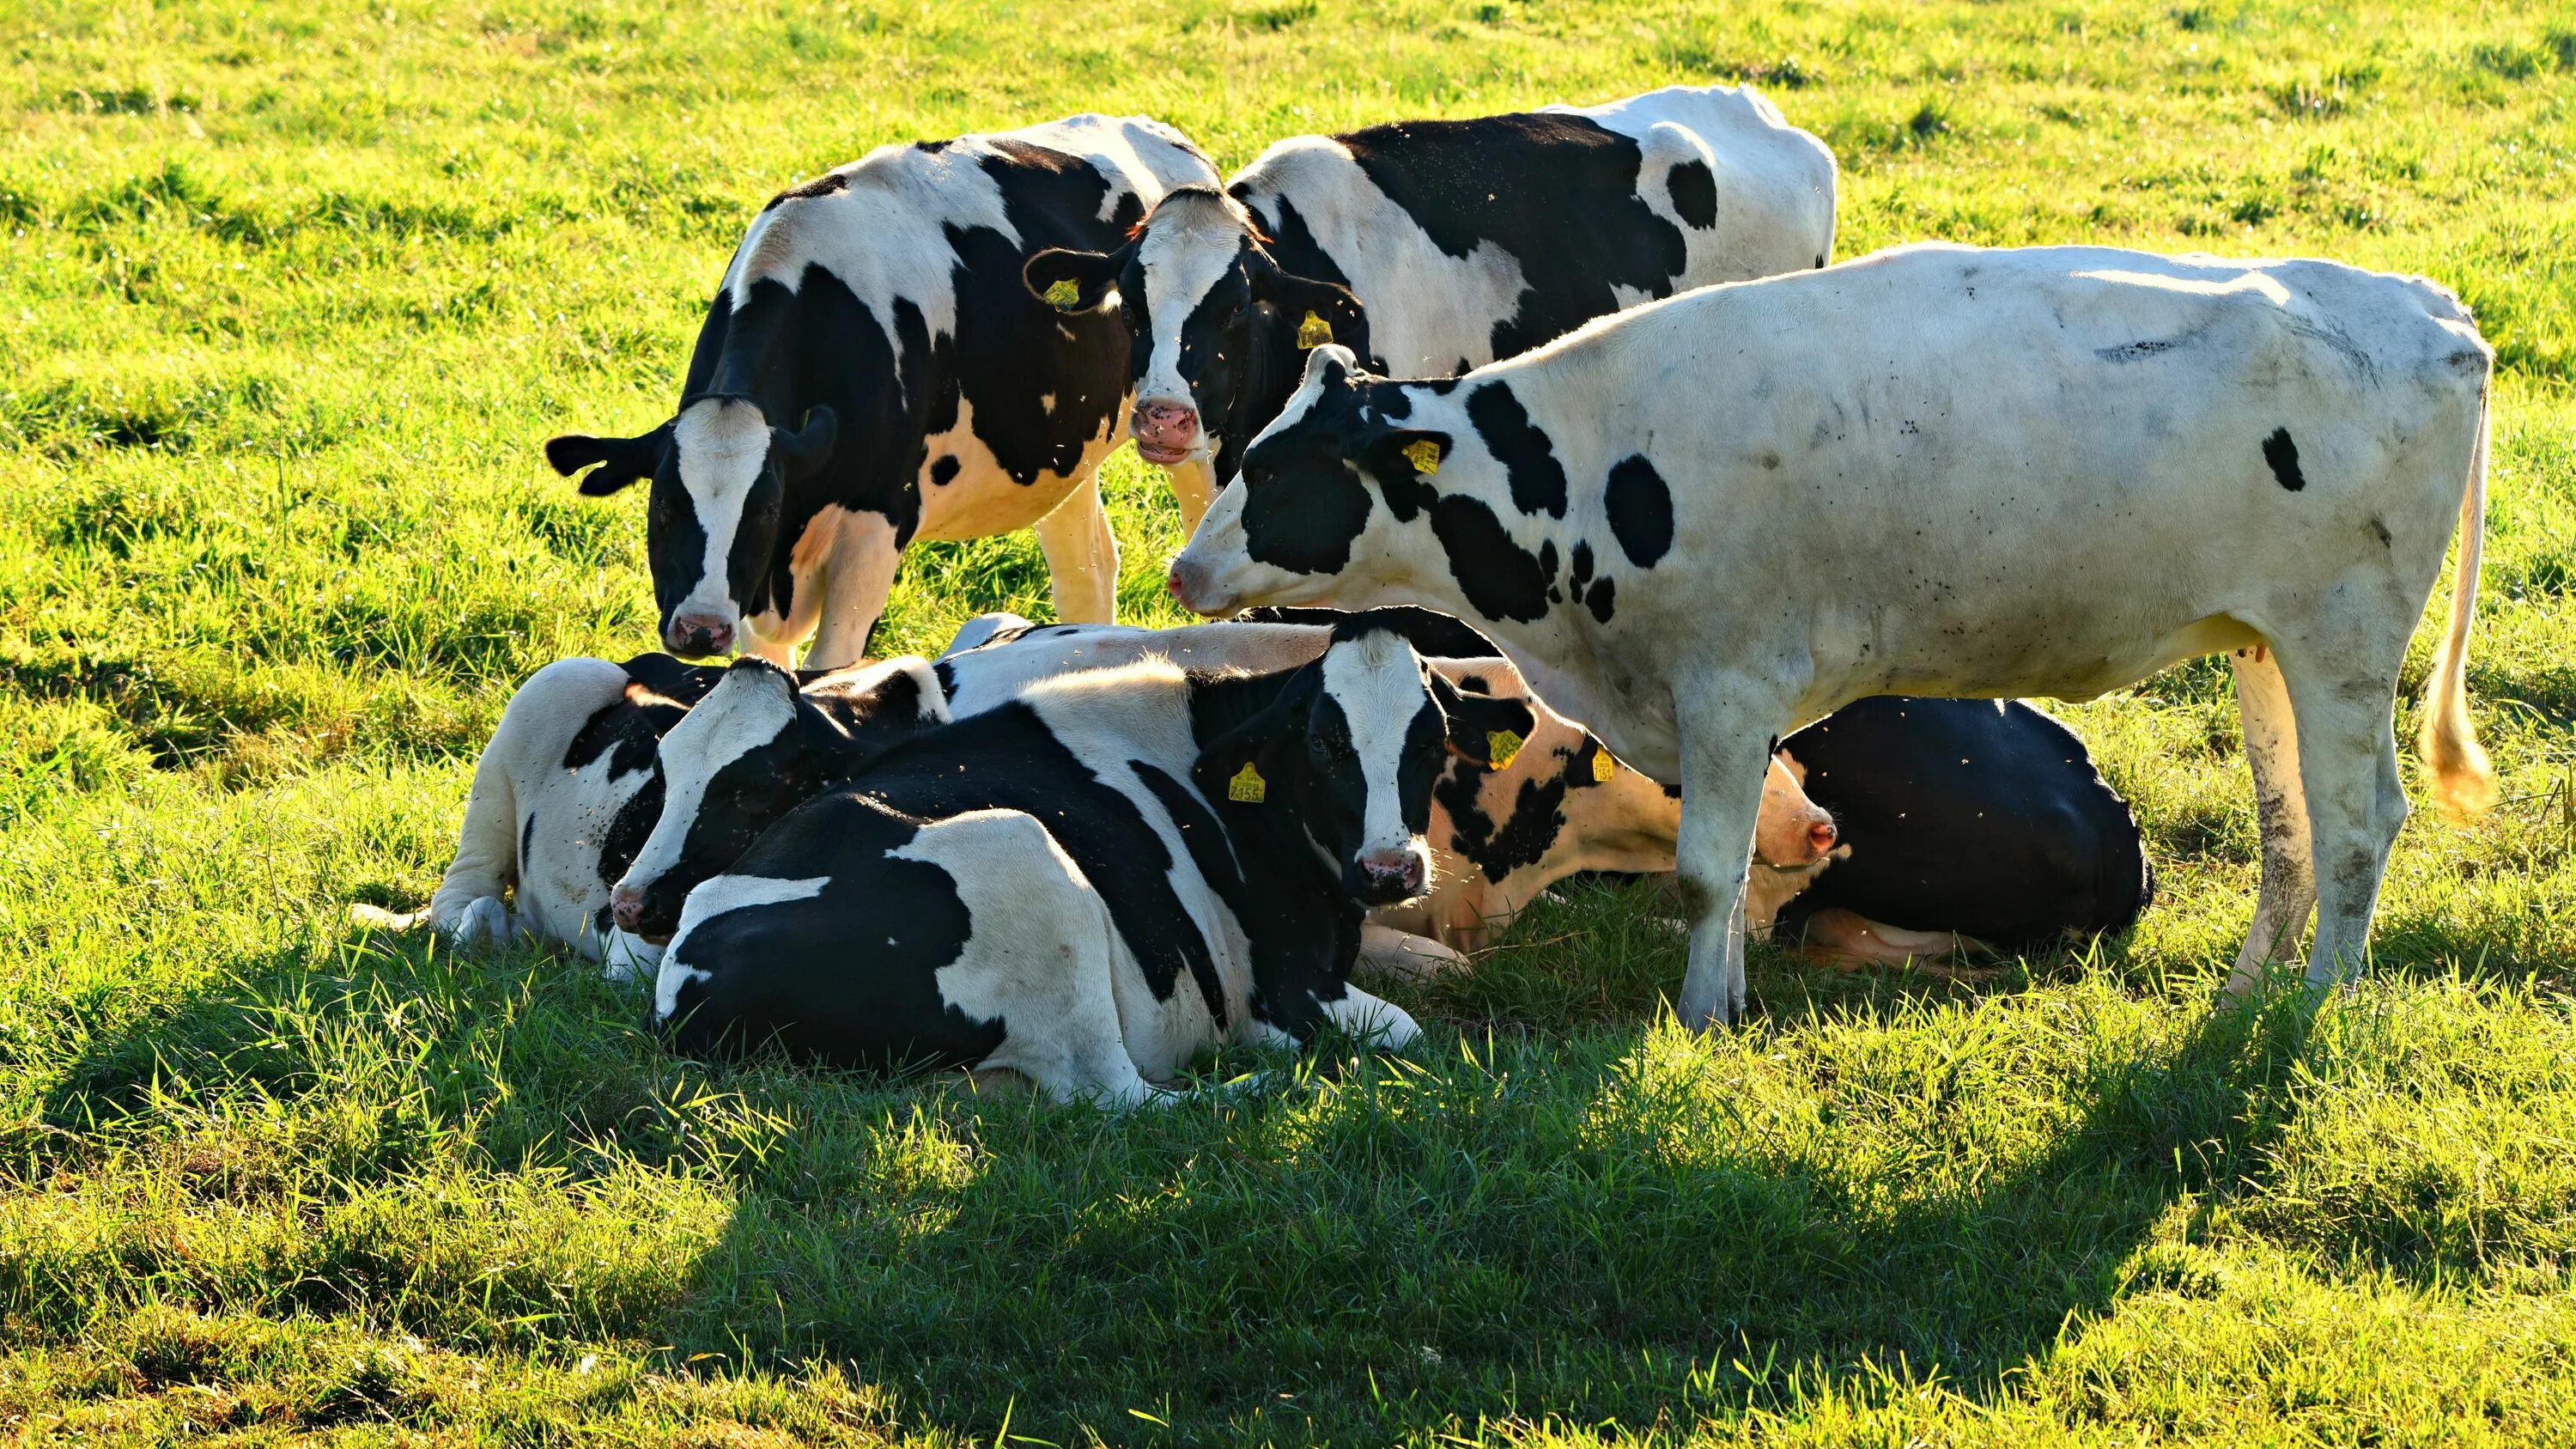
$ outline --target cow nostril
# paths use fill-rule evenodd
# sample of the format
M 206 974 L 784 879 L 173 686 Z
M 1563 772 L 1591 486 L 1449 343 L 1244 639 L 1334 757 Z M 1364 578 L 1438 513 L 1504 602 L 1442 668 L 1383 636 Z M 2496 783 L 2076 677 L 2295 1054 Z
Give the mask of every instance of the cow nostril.
M 1809 842 L 1814 853 L 1820 856 L 1830 851 L 1836 843 L 1837 831 L 1832 821 L 1819 821 L 1811 824 L 1808 833 Z

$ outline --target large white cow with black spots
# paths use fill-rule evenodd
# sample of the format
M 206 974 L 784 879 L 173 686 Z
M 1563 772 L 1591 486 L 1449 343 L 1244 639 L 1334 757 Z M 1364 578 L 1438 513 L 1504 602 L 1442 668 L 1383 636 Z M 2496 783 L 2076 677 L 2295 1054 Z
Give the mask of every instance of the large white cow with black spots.
M 1108 250 L 1040 252 L 1028 265 L 1029 287 L 1086 316 L 1108 303 L 1132 341 L 1133 431 L 1141 456 L 1170 468 L 1189 525 L 1200 492 L 1233 476 L 1243 447 L 1295 390 L 1303 348 L 1334 340 L 1395 377 L 1447 376 L 1523 351 L 1624 306 L 1701 285 L 1824 266 L 1833 246 L 1837 170 L 1830 150 L 1750 88 L 1669 87 L 1607 104 L 1465 119 L 1407 121 L 1278 141 L 1225 185 L 1176 188 L 1131 239 Z
M 810 635 L 809 667 L 855 663 L 887 598 L 901 552 L 914 539 L 964 539 L 1036 526 L 1063 618 L 1106 621 L 1113 615 L 1117 554 L 1095 483 L 1100 460 L 1122 440 L 1128 339 L 1113 318 L 1060 312 L 1025 291 L 1022 266 L 1039 249 L 1115 245 L 1171 187 L 1215 181 L 1209 161 L 1173 129 L 1145 118 L 1084 115 L 1019 130 L 883 148 L 775 198 L 747 230 L 701 328 L 674 417 L 636 438 L 558 437 L 546 444 L 549 461 L 563 474 L 596 464 L 579 486 L 597 496 L 649 478 L 648 550 L 664 646 L 683 655 L 727 654 L 738 646 L 781 663 Z
M 1684 790 L 1678 865 L 1695 921 L 1679 1011 L 1692 1024 L 1729 1020 L 1743 993 L 1737 910 L 1771 741 L 1868 694 L 2091 697 L 2198 654 L 2232 651 L 2264 843 L 2261 891 L 2232 985 L 2249 987 L 2317 912 L 2308 978 L 2328 984 L 2361 966 L 2388 849 L 2406 813 L 2390 721 L 2400 664 L 2457 526 L 2463 543 L 2451 614 L 2425 700 L 2422 747 L 2446 801 L 2475 809 L 2493 790 L 2463 699 L 2483 510 L 2489 350 L 2458 300 L 2434 283 L 2313 261 L 2244 262 L 2099 249 L 1917 246 L 1814 272 L 1702 290 L 1602 320 L 1544 348 L 1449 381 L 1377 381 L 1340 347 L 1316 348 L 1299 390 L 1171 567 L 1173 592 L 1203 614 L 1327 597 L 1350 606 L 1408 602 L 1456 612 L 1502 645 L 1537 689 L 1631 760 Z

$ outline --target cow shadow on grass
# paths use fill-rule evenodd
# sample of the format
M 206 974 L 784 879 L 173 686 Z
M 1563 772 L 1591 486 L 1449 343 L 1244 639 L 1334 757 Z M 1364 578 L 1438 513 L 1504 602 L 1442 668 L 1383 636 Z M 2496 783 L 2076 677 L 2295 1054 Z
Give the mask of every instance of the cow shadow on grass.
M 894 1393 L 900 1418 L 974 1438 L 1010 1428 L 1056 1442 L 1419 1441 L 1499 1420 L 1637 1429 L 1781 1401 L 1790 1381 L 1932 1377 L 1980 1398 L 2054 1344 L 2069 1321 L 2106 1312 L 2142 1269 L 2140 1247 L 2188 1194 L 2252 1181 L 2285 1116 L 2305 1020 L 2289 1005 L 2261 1013 L 2229 1009 L 2119 1043 L 2072 1068 L 2025 1152 L 1983 1152 L 1941 1113 L 1976 1114 L 1958 1079 L 1919 1074 L 1925 1143 L 1874 1142 L 1857 1167 L 1834 1153 L 1871 1140 L 1829 1120 L 1865 1099 L 1814 1079 L 1793 1092 L 1747 1084 L 1737 1052 L 1765 1049 L 1753 1034 L 1706 1054 L 1665 1026 L 1533 1035 L 1433 1032 L 1403 1062 L 1327 1049 L 1330 1070 L 1253 1101 L 1209 1099 L 1126 1117 L 934 1090 L 857 1123 L 818 1124 L 767 1162 L 668 1328 L 676 1359 L 749 1366 L 831 1359 Z

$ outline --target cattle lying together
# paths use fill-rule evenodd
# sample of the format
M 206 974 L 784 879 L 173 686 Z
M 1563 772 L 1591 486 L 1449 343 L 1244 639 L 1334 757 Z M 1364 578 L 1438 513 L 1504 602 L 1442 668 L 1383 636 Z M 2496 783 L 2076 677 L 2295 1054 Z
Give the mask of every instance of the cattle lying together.
M 2313 261 L 2235 262 L 2098 249 L 1912 246 L 1833 266 L 1834 159 L 1750 89 L 1677 87 L 1594 108 L 1399 124 L 1280 142 L 1229 181 L 1159 122 L 1085 115 L 1024 130 L 884 148 L 772 201 L 733 255 L 670 419 L 634 438 L 556 437 L 547 456 L 594 495 L 649 479 L 647 547 L 665 647 L 735 665 L 569 660 L 528 681 L 479 765 L 457 859 L 423 916 L 460 941 L 540 935 L 657 982 L 655 1016 L 689 1046 L 773 1040 L 837 1063 L 1015 1069 L 1053 1093 L 1134 1103 L 1216 1041 L 1305 1041 L 1327 1024 L 1401 1043 L 1414 1023 L 1349 980 L 1354 967 L 1451 968 L 1552 883 L 1580 870 L 1675 871 L 1691 944 L 1677 1009 L 1694 1026 L 1739 1010 L 1749 931 L 1862 961 L 2024 949 L 2133 922 L 2153 890 L 2136 825 L 2070 733 L 2011 696 L 2089 697 L 2213 651 L 2233 660 L 2264 843 L 2261 885 L 2230 989 L 2251 990 L 2316 917 L 2307 978 L 2330 984 L 2362 964 L 2386 853 L 2406 813 L 2390 716 L 2400 663 L 2458 526 L 2458 580 L 2424 704 L 2420 746 L 2446 805 L 2482 809 L 2493 787 L 2464 703 L 2482 524 L 2490 353 L 2461 304 L 2436 284 Z M 976 619 L 941 659 L 859 663 L 906 544 L 1034 525 L 1068 625 Z M 1116 563 L 1095 476 L 1122 431 L 1170 475 L 1192 537 L 1168 570 L 1173 596 L 1223 623 L 1149 632 L 1110 623 Z

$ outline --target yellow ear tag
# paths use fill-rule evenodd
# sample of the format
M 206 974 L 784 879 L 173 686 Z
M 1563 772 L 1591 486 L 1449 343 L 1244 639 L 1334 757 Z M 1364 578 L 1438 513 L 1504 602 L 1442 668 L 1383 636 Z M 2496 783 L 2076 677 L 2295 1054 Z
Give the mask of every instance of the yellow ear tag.
M 1507 769 L 1524 745 L 1523 736 L 1508 730 L 1488 732 L 1488 763 L 1493 770 Z
M 1077 308 L 1080 298 L 1080 288 L 1074 280 L 1067 278 L 1052 282 L 1045 292 L 1045 299 L 1060 311 L 1071 311 Z
M 1308 311 L 1301 322 L 1297 333 L 1296 344 L 1299 350 L 1308 350 L 1334 340 L 1330 323 L 1314 311 Z
M 1229 800 L 1244 803 L 1263 803 L 1266 798 L 1266 783 L 1253 764 L 1247 762 L 1239 772 L 1229 779 L 1227 790 Z
M 1441 458 L 1440 448 L 1435 441 L 1425 438 L 1408 445 L 1403 452 L 1416 471 L 1424 475 L 1436 475 L 1439 469 Z
M 1592 765 L 1592 774 L 1596 783 L 1608 783 L 1616 776 L 1617 766 L 1614 759 L 1606 750 L 1597 748 Z

